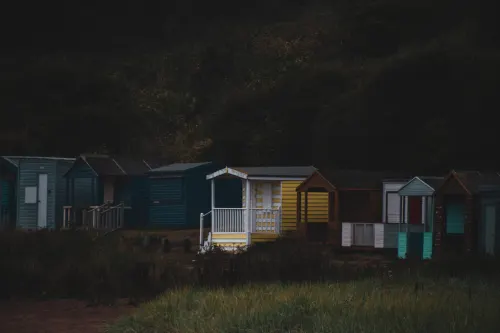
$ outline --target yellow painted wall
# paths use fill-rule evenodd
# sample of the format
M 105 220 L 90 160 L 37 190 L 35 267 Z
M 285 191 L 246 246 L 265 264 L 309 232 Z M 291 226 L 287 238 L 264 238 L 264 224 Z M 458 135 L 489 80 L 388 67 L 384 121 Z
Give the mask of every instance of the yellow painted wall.
M 277 234 L 267 233 L 252 233 L 251 236 L 251 241 L 252 243 L 267 242 L 273 241 L 277 239 L 278 237 L 278 235 Z
M 301 181 L 282 181 L 282 227 L 283 231 L 291 231 L 296 230 L 296 207 L 297 195 L 296 188 L 300 185 Z M 328 222 L 328 193 L 308 193 L 308 222 L 312 223 L 317 222 Z M 304 221 L 305 214 L 304 210 L 305 194 L 302 194 L 302 201 L 301 205 L 302 221 Z
M 228 234 L 216 233 L 211 235 L 213 240 L 220 239 L 240 239 L 245 240 L 246 238 L 246 234 L 244 233 L 232 234 Z

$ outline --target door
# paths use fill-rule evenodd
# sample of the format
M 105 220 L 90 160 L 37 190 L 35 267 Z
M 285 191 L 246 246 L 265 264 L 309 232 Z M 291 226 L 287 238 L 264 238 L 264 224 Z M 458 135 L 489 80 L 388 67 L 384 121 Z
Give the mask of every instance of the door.
M 409 224 L 416 225 L 421 225 L 422 223 L 422 197 L 409 197 L 408 202 Z
M 485 244 L 485 250 L 486 254 L 491 255 L 495 255 L 495 235 L 496 213 L 496 206 L 488 205 L 490 206 L 486 206 L 485 213 L 485 226 L 484 230 Z
M 47 201 L 48 193 L 48 174 L 39 174 L 38 179 L 38 215 L 37 224 L 38 228 L 47 228 L 47 209 L 48 205 Z
M 263 209 L 256 212 L 256 232 L 263 232 L 270 231 L 274 230 L 274 222 L 272 208 L 272 183 L 261 183 L 259 187 L 259 191 L 262 198 L 261 204 L 258 200 L 257 203 L 257 208 Z
M 446 204 L 446 234 L 464 234 L 464 226 L 465 222 L 464 211 L 464 206 L 463 202 L 457 201 L 451 201 Z
M 398 193 L 396 192 L 387 192 L 387 197 L 386 198 L 387 202 L 386 213 L 387 214 L 386 218 L 386 222 L 389 223 L 399 223 L 400 221 L 400 197 Z

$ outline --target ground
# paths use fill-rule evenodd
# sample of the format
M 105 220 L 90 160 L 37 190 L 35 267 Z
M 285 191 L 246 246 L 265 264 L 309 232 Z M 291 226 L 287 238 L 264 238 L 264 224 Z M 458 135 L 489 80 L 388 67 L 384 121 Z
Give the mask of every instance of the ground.
M 64 332 L 81 333 L 96 333 L 100 332 L 106 323 L 114 322 L 118 317 L 128 314 L 135 308 L 128 305 L 126 301 L 120 301 L 115 307 L 86 307 L 86 303 L 74 300 L 50 300 L 48 301 L 4 301 L 0 302 L 0 332 L 5 333 L 60 333 Z
M 16 301 L 0 301 L 0 333 L 60 333 L 64 332 L 79 333 L 98 333 L 105 324 L 115 321 L 118 317 L 130 313 L 135 308 L 128 305 L 126 300 L 118 302 L 115 307 L 86 307 L 86 302 L 74 300 L 57 300 L 37 301 L 20 300 Z M 167 260 L 173 257 L 178 261 L 189 263 L 194 259 L 194 253 L 184 255 L 181 243 L 184 239 L 189 238 L 193 245 L 193 250 L 195 250 L 199 235 L 199 230 L 181 230 L 179 231 L 159 231 L 155 232 L 139 231 L 124 231 L 125 236 L 132 237 L 148 234 L 166 236 L 173 245 L 172 252 L 165 256 Z

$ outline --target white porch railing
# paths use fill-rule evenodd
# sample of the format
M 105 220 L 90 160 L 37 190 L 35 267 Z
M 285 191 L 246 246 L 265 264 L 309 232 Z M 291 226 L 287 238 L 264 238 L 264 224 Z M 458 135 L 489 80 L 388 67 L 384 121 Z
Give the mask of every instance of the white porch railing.
M 245 208 L 214 208 L 212 214 L 212 232 L 236 233 L 240 233 L 245 232 L 246 212 Z
M 75 212 L 72 206 L 63 206 L 63 219 L 62 228 L 67 229 L 74 227 L 87 229 L 106 230 L 113 230 L 121 228 L 124 226 L 124 209 L 130 209 L 130 207 L 125 207 L 123 203 L 120 203 L 116 205 L 112 205 L 111 203 L 107 203 L 100 206 L 91 206 L 87 209 L 82 209 L 82 219 L 77 226 Z
M 247 210 L 246 208 L 215 208 L 206 214 L 200 213 L 200 247 L 205 247 L 210 246 L 211 242 L 210 238 L 207 242 L 203 241 L 204 220 L 205 216 L 211 214 L 212 222 L 209 235 L 220 233 L 253 233 L 251 232 L 281 234 L 281 209 L 270 209 L 252 208 Z M 248 245 L 249 238 L 246 240 Z
M 212 218 L 212 233 L 237 233 L 248 232 L 271 233 L 281 233 L 281 209 L 267 209 L 253 208 L 249 209 L 241 208 L 214 208 Z M 247 214 L 250 213 L 249 228 L 247 228 Z

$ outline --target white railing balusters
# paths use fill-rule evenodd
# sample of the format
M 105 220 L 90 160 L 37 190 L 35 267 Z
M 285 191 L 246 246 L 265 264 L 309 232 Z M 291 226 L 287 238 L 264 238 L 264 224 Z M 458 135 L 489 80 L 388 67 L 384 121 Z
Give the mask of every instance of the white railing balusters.
M 245 220 L 247 210 L 244 208 L 214 208 L 212 218 L 212 229 L 214 233 L 234 233 L 253 232 L 276 233 L 281 233 L 281 209 L 265 209 L 255 208 L 249 209 L 250 219 L 250 224 L 248 232 Z

